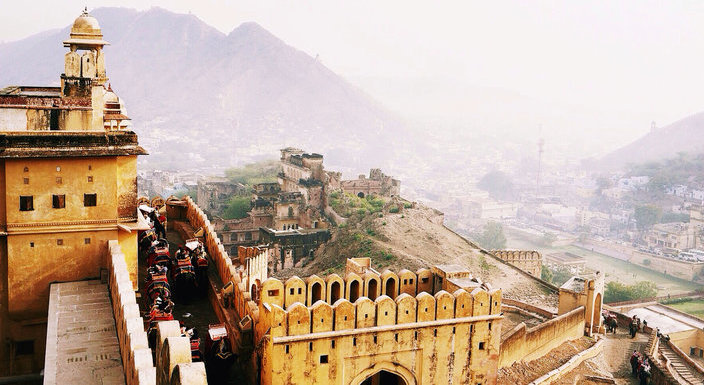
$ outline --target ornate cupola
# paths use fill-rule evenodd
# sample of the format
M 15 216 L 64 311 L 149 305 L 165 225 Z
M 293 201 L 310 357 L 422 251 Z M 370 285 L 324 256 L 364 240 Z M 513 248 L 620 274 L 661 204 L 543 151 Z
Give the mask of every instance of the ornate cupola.
M 91 86 L 100 86 L 106 84 L 107 80 L 103 50 L 104 46 L 109 44 L 103 37 L 99 22 L 88 13 L 86 8 L 80 16 L 75 20 L 70 33 L 70 38 L 64 41 L 63 45 L 71 49 L 65 56 L 65 71 L 62 77 L 62 95 L 67 96 L 89 96 Z

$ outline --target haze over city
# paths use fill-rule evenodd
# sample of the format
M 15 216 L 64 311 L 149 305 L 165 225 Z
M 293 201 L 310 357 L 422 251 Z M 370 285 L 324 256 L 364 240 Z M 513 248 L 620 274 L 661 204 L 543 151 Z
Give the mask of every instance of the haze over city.
M 534 385 L 704 385 L 704 98 L 703 5 L 692 2 L 607 2 L 233 1 L 0 2 L 0 384 L 255 385 L 325 384 L 336 385 Z
M 704 87 L 704 78 L 691 75 L 704 65 L 704 59 L 697 48 L 704 44 L 704 7 L 697 2 L 588 2 L 443 2 L 438 5 L 420 1 L 348 2 L 307 1 L 301 4 L 284 1 L 202 1 L 96 1 L 87 3 L 90 10 L 104 6 L 121 6 L 144 10 L 156 5 L 176 12 L 191 13 L 226 34 L 247 20 L 256 22 L 290 45 L 307 53 L 421 129 L 448 130 L 515 132 L 518 138 L 536 143 L 539 136 L 546 136 L 547 146 L 576 157 L 607 153 L 646 133 L 654 120 L 660 127 L 702 110 L 704 97 L 698 90 Z M 3 2 L 0 18 L 0 40 L 9 42 L 49 29 L 64 27 L 73 9 L 87 4 L 77 1 L 60 2 L 41 1 L 33 2 Z M 572 145 L 568 151 L 561 143 Z

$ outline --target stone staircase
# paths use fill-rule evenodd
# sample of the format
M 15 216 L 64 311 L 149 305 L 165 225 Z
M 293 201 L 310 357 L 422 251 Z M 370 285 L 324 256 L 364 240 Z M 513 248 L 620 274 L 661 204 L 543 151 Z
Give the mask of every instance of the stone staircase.
M 659 347 L 659 353 L 668 360 L 668 366 L 672 369 L 671 372 L 680 383 L 690 385 L 699 385 L 704 384 L 704 374 L 700 373 L 694 368 L 686 362 L 665 343 L 661 343 Z

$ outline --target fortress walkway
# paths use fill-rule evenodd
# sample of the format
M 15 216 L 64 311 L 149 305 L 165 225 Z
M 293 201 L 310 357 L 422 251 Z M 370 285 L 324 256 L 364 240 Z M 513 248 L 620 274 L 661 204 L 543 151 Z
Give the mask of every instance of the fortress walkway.
M 97 280 L 51 284 L 48 316 L 44 381 L 45 385 L 63 384 L 102 385 L 124 385 L 125 380 L 116 331 L 115 322 L 107 285 Z

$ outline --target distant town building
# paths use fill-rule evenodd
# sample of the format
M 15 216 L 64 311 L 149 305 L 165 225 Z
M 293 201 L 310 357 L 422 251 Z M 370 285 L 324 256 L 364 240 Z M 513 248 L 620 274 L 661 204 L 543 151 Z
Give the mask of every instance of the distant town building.
M 213 223 L 226 249 L 233 255 L 237 255 L 239 246 L 251 246 L 266 243 L 272 251 L 271 255 L 276 261 L 281 260 L 281 267 L 276 263 L 271 264 L 273 269 L 293 266 L 305 257 L 310 257 L 312 251 L 329 238 L 328 226 L 324 214 L 326 203 L 326 186 L 332 175 L 339 178 L 339 174 L 325 172 L 323 168 L 323 156 L 318 154 L 306 154 L 303 150 L 292 148 L 281 149 L 281 163 L 282 171 L 278 176 L 278 182 L 257 184 L 253 186 L 251 208 L 246 218 L 225 220 L 220 218 L 214 218 Z M 213 184 L 209 191 L 203 187 L 204 195 L 222 185 Z M 199 183 L 199 201 L 201 189 Z
M 478 199 L 470 200 L 467 204 L 469 208 L 471 218 L 484 220 L 489 219 L 509 219 L 517 217 L 518 209 L 518 204 L 513 202 L 499 202 L 489 198 L 485 199 Z
M 573 253 L 566 252 L 549 253 L 545 255 L 545 264 L 554 268 L 562 268 L 566 269 L 575 275 L 580 275 L 584 271 L 586 264 L 586 259 L 583 257 Z
M 364 175 L 360 175 L 356 180 L 343 180 L 340 182 L 340 186 L 344 192 L 363 197 L 371 195 L 374 195 L 390 197 L 400 196 L 400 180 L 395 179 L 382 173 L 380 169 L 371 169 L 370 172 L 369 179 Z
M 657 224 L 645 235 L 645 239 L 649 247 L 653 248 L 679 250 L 686 250 L 691 248 L 695 248 L 699 246 L 699 230 L 695 227 L 693 223 L 667 223 L 663 224 Z
M 235 182 L 223 177 L 209 177 L 198 181 L 197 190 L 197 203 L 201 208 L 215 212 L 223 212 L 227 206 L 230 198 L 234 195 L 239 195 L 247 193 L 246 187 L 240 183 Z

